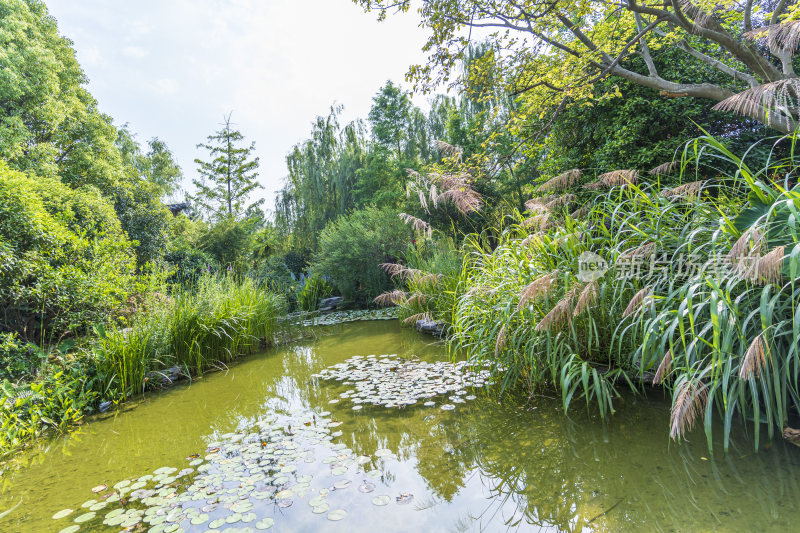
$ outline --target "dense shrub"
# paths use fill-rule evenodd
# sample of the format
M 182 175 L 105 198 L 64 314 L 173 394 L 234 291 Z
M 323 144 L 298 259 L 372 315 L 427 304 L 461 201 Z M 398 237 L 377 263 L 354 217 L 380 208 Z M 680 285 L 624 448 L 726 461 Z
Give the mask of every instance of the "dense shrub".
M 165 205 L 159 199 L 161 189 L 156 185 L 141 179 L 131 185 L 117 187 L 114 192 L 114 207 L 123 229 L 133 243 L 137 261 L 137 265 L 140 269 L 150 262 L 155 262 L 162 258 L 168 244 L 171 214 Z
M 240 221 L 233 218 L 226 218 L 210 226 L 199 238 L 198 242 L 201 249 L 211 255 L 220 266 L 226 269 L 229 267 L 238 271 L 244 271 L 248 266 L 251 244 L 253 236 L 253 220 Z
M 81 333 L 94 323 L 104 322 L 120 308 L 132 283 L 135 263 L 131 243 L 122 230 L 113 208 L 93 186 L 72 189 L 52 178 L 33 178 L 0 165 L 0 249 L 2 274 L 0 281 L 0 330 L 18 332 L 21 338 L 39 341 L 54 341 L 66 335 Z
M 104 391 L 98 376 L 94 358 L 84 354 L 61 357 L 63 364 L 52 365 L 34 382 L 20 385 L 4 380 L 0 383 L 0 458 L 51 430 L 64 431 L 81 420 L 87 412 L 91 412 L 96 406 Z
M 284 262 L 288 269 L 297 276 L 306 271 L 308 264 L 307 258 L 308 254 L 304 252 L 296 250 L 291 250 L 284 255 Z
M 321 234 L 319 251 L 312 257 L 311 272 L 321 275 L 329 276 L 345 298 L 366 301 L 392 286 L 390 279 L 378 266 L 382 263 L 397 261 L 411 241 L 411 230 L 407 227 L 393 210 L 369 208 L 341 217 L 327 226 Z
M 15 381 L 34 372 L 39 360 L 37 356 L 38 351 L 35 345 L 20 340 L 16 333 L 0 333 L 0 381 L 4 380 Z
M 217 270 L 217 264 L 213 257 L 209 254 L 187 244 L 183 243 L 172 247 L 164 254 L 164 259 L 173 272 L 169 280 L 171 283 L 184 284 L 190 283 L 198 279 L 200 275 L 205 272 L 212 272 Z

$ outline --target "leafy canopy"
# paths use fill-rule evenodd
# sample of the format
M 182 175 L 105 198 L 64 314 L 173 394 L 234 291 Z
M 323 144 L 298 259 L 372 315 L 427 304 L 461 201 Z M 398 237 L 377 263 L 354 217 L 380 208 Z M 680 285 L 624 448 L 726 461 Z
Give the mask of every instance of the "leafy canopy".
M 658 3 L 627 0 L 620 2 L 573 0 L 532 0 L 510 1 L 482 0 L 432 0 L 421 3 L 417 11 L 429 37 L 423 49 L 430 53 L 428 64 L 412 66 L 408 76 L 427 90 L 450 80 L 457 65 L 465 56 L 473 31 L 490 32 L 490 39 L 500 50 L 495 62 L 503 66 L 500 79 L 511 93 L 522 95 L 534 113 L 552 109 L 563 99 L 591 97 L 593 84 L 607 76 L 614 76 L 661 91 L 664 97 L 687 96 L 726 102 L 724 106 L 783 131 L 793 131 L 798 115 L 798 84 L 793 62 L 800 27 L 789 21 L 795 10 L 787 10 L 789 2 L 696 0 Z M 685 78 L 667 78 L 653 60 L 664 50 L 677 50 L 695 66 L 693 75 Z M 409 11 L 411 0 L 353 0 L 368 10 L 377 10 L 381 19 L 393 11 Z M 727 81 L 720 83 L 710 81 L 711 73 L 725 74 Z M 645 69 L 637 68 L 630 63 L 635 56 L 644 59 Z M 766 47 L 758 42 L 768 37 Z

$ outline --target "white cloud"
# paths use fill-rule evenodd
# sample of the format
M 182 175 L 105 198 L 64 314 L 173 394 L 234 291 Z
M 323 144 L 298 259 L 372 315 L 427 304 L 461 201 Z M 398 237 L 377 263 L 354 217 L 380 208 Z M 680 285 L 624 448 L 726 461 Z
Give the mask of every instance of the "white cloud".
M 137 59 L 142 59 L 148 55 L 148 51 L 141 47 L 137 46 L 127 46 L 122 49 L 122 54 L 128 58 Z
M 179 84 L 176 80 L 169 78 L 162 78 L 155 81 L 153 85 L 153 89 L 157 94 L 164 95 L 173 95 L 179 92 L 180 88 Z

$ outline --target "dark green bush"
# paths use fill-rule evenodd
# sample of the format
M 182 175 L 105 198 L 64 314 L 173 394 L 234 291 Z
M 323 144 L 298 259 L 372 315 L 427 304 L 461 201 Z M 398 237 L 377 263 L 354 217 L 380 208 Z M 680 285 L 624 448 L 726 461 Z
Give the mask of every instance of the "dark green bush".
M 412 233 L 399 217 L 397 212 L 389 209 L 368 208 L 342 217 L 328 224 L 321 234 L 319 251 L 314 255 L 311 265 L 312 273 L 330 277 L 346 299 L 359 301 L 365 303 L 382 292 L 392 287 L 391 280 L 379 267 L 380 263 L 395 262 L 400 257 L 411 241 Z
M 306 271 L 308 264 L 308 253 L 295 250 L 291 250 L 284 255 L 284 263 L 289 270 L 297 276 L 299 276 Z
M 34 372 L 39 363 L 38 350 L 35 345 L 20 340 L 16 333 L 0 333 L 0 381 L 4 380 L 15 381 Z
M 4 164 L 0 164 L 0 250 L 2 275 L 0 279 L 0 331 L 17 332 L 22 339 L 43 342 L 54 342 L 68 334 L 79 334 L 95 323 L 106 321 L 120 309 L 134 280 L 135 261 L 131 242 L 122 230 L 114 209 L 94 187 L 69 188 L 56 179 L 31 177 L 8 169 Z
M 240 221 L 233 218 L 226 218 L 210 226 L 199 238 L 199 245 L 202 250 L 212 256 L 220 266 L 226 269 L 229 267 L 233 270 L 240 271 L 247 269 L 254 229 L 252 220 L 246 220 Z
M 168 281 L 172 283 L 186 284 L 192 282 L 205 272 L 213 272 L 219 270 L 216 262 L 211 255 L 187 244 L 183 243 L 181 245 L 173 247 L 165 254 L 164 259 L 171 268 L 173 272 Z

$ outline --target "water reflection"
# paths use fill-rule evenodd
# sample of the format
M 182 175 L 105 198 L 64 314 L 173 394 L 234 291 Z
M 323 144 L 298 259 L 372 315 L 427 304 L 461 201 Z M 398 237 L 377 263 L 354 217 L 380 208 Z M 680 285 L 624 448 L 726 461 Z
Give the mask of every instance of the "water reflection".
M 359 455 L 370 455 L 384 447 L 396 453 L 399 460 L 387 462 L 381 484 L 388 494 L 413 493 L 413 505 L 390 505 L 378 511 L 352 497 L 353 512 L 341 523 L 287 522 L 285 530 L 381 531 L 494 531 L 519 530 L 566 531 L 701 531 L 790 530 L 800 518 L 794 503 L 800 495 L 800 450 L 777 441 L 771 448 L 754 454 L 750 440 L 734 442 L 729 455 L 709 456 L 703 433 L 692 434 L 690 443 L 681 447 L 669 442 L 667 434 L 668 405 L 661 397 L 627 399 L 608 426 L 577 408 L 570 419 L 564 416 L 557 401 L 541 397 L 532 402 L 507 398 L 500 404 L 484 394 L 451 412 L 417 407 L 402 409 L 372 408 L 354 412 L 348 402 L 328 404 L 348 387 L 312 379 L 310 375 L 355 355 L 385 354 L 416 355 L 428 361 L 446 358 L 445 348 L 393 323 L 379 322 L 328 328 L 318 340 L 249 359 L 227 371 L 149 398 L 127 412 L 86 425 L 71 436 L 53 440 L 36 448 L 1 473 L 0 511 L 23 499 L 24 505 L 0 522 L 0 530 L 39 531 L 55 530 L 49 516 L 63 507 L 74 507 L 94 484 L 144 474 L 164 465 L 181 466 L 184 458 L 239 427 L 248 427 L 271 410 L 289 415 L 297 409 L 325 410 L 343 423 L 340 441 Z

